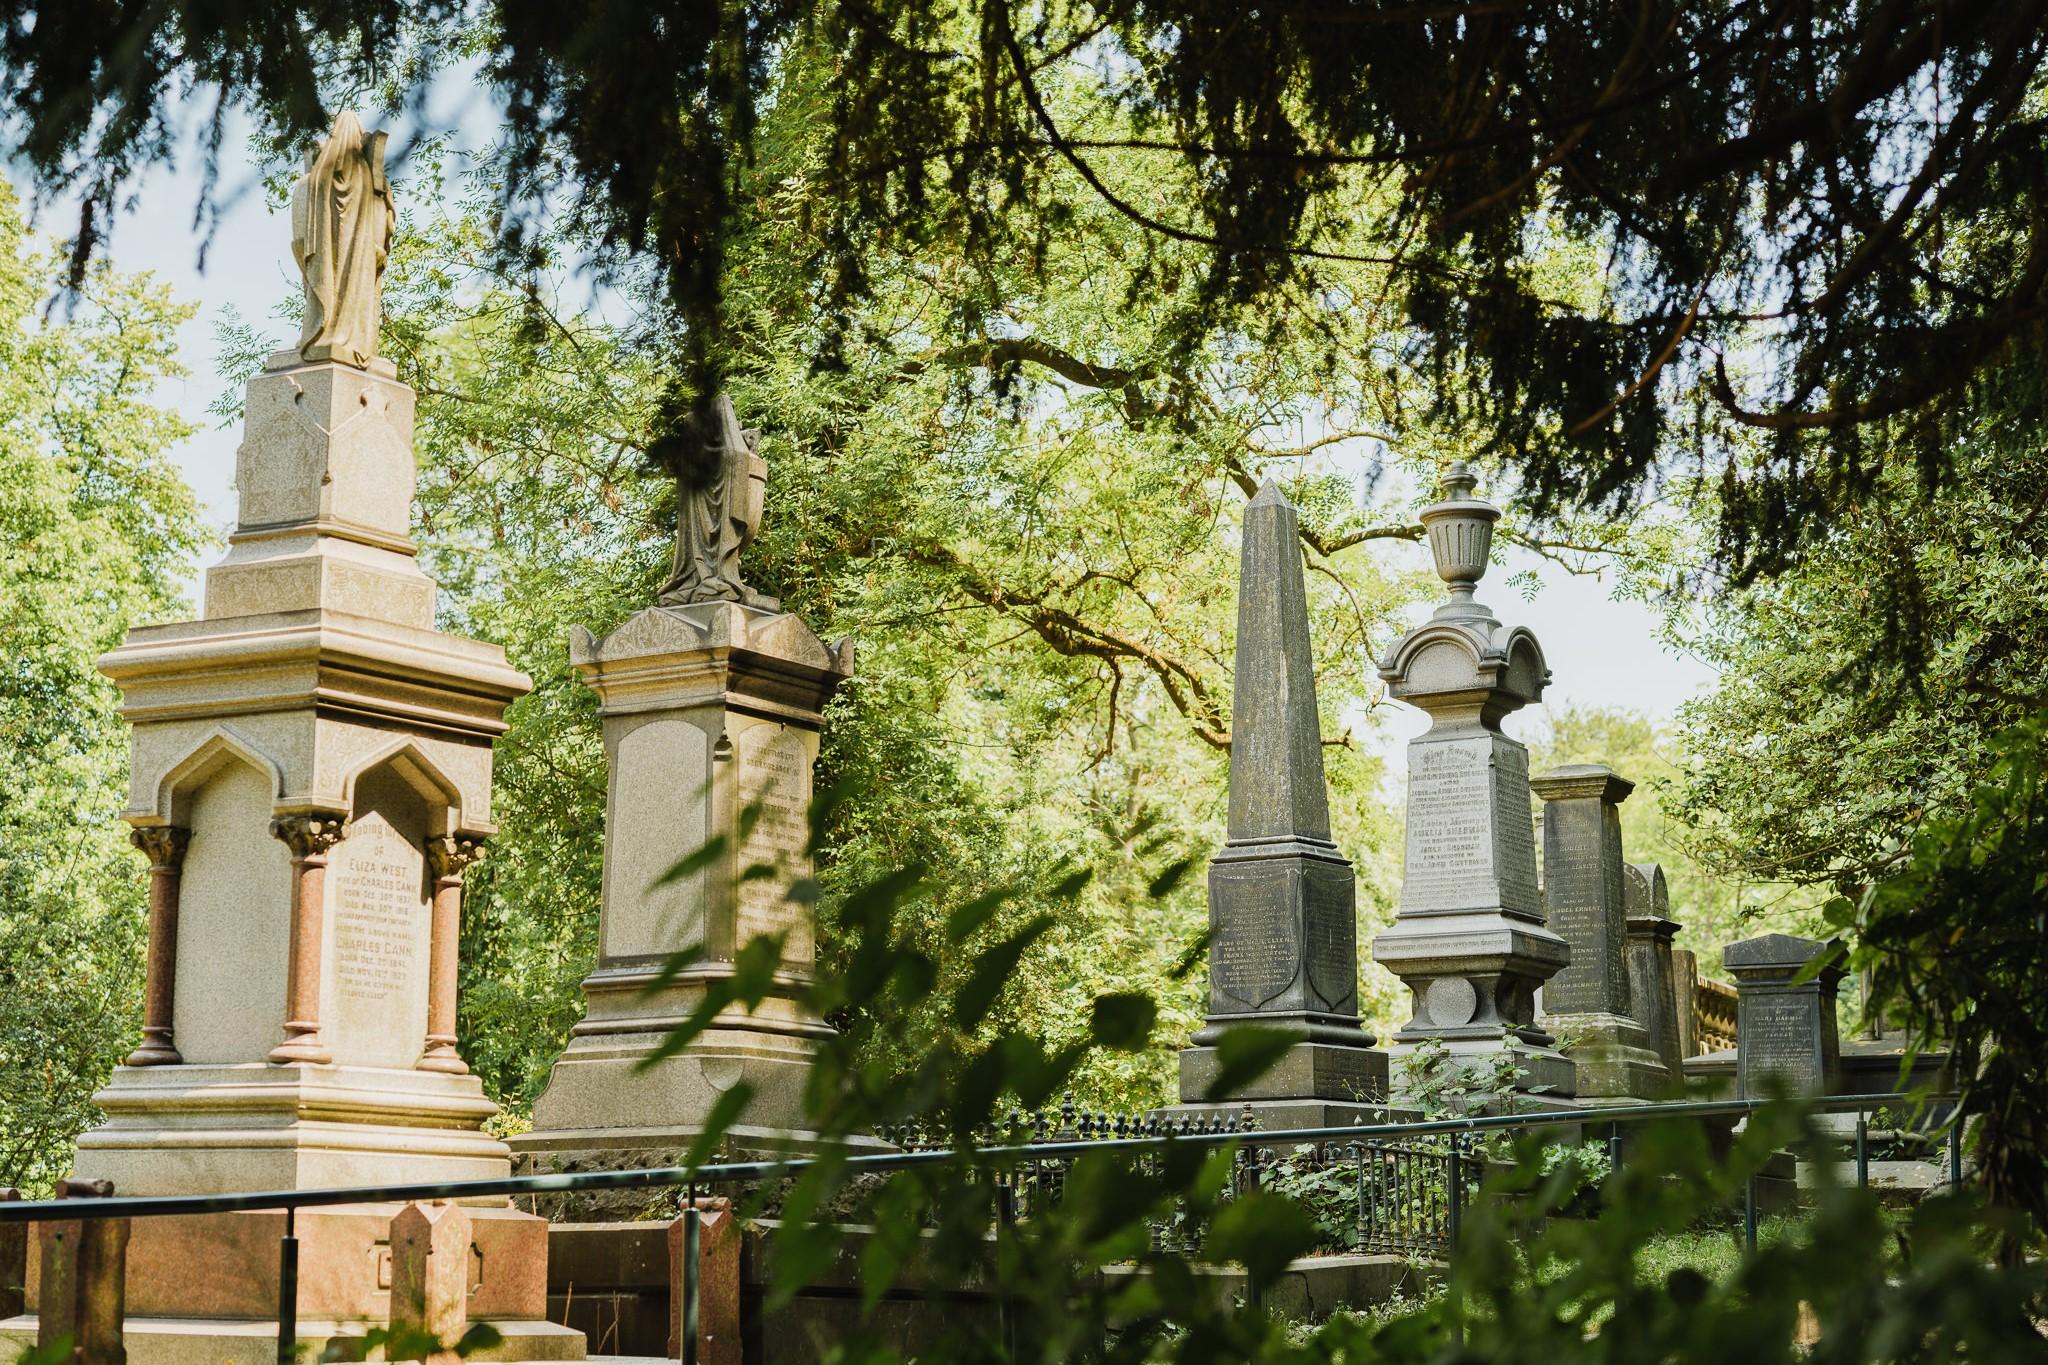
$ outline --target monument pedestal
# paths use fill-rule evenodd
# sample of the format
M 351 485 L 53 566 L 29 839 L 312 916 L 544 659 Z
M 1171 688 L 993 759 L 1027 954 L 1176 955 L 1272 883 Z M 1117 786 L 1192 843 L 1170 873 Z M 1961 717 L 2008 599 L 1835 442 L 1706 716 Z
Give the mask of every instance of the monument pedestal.
M 790 897 L 790 888 L 809 876 L 809 809 L 822 708 L 852 667 L 851 645 L 827 646 L 795 615 L 716 601 L 643 610 L 601 640 L 579 628 L 571 635 L 571 661 L 600 697 L 609 774 L 599 965 L 584 984 L 588 1007 L 535 1106 L 533 1131 L 512 1140 L 524 1171 L 575 1170 L 671 1163 L 689 1146 L 720 1097 L 744 1082 L 753 1095 L 730 1133 L 732 1147 L 767 1151 L 800 1149 L 813 1142 L 803 1103 L 812 1057 L 832 1031 L 801 1000 L 816 956 L 811 907 Z M 773 990 L 751 1011 L 735 1005 L 675 1055 L 656 1058 L 668 1034 L 690 1016 L 713 986 L 732 977 L 738 955 L 765 934 L 781 936 Z M 721 840 L 718 859 L 679 879 L 669 870 L 714 839 Z M 698 959 L 675 971 L 671 958 L 692 948 Z
M 1521 1069 L 1520 1089 L 1541 1093 L 1546 1104 L 1576 1094 L 1574 1071 L 1533 1017 L 1535 991 L 1571 960 L 1571 950 L 1547 925 L 1536 873 L 1526 749 L 1499 729 L 1506 715 L 1540 699 L 1550 674 L 1533 633 L 1501 622 L 1473 596 L 1486 567 L 1497 508 L 1472 495 L 1477 480 L 1461 461 L 1444 478 L 1445 498 L 1421 512 L 1438 574 L 1450 587 L 1451 599 L 1395 644 L 1379 670 L 1392 696 L 1429 714 L 1432 728 L 1410 742 L 1405 853 L 1400 903 L 1395 922 L 1372 943 L 1373 958 L 1401 979 L 1411 992 L 1413 1015 L 1393 1036 L 1396 1054 L 1433 1038 L 1456 1061 L 1489 1067 L 1511 1049 Z
M 1649 1029 L 1636 1018 L 1626 955 L 1628 931 L 1628 890 L 1618 806 L 1633 790 L 1633 783 L 1598 764 L 1561 766 L 1534 778 L 1529 786 L 1544 802 L 1544 899 L 1549 925 L 1570 945 L 1571 959 L 1542 989 L 1543 1027 L 1565 1041 L 1567 1053 L 1578 1068 L 1577 1095 L 1607 1101 L 1659 1099 L 1679 1085 L 1659 1055 Z
M 202 620 L 136 628 L 99 666 L 121 688 L 133 743 L 128 821 L 150 862 L 150 926 L 143 1043 L 94 1099 L 107 1118 L 80 1139 L 73 1173 L 137 1197 L 503 1177 L 510 1151 L 481 1127 L 497 1110 L 455 1050 L 457 960 L 463 876 L 491 833 L 492 748 L 507 705 L 531 686 L 497 647 L 435 631 L 435 583 L 418 569 L 408 534 L 413 487 L 412 396 L 385 361 L 308 363 L 289 350 L 251 381 L 237 471 L 240 516 L 225 560 L 208 571 Z M 137 1364 L 275 1358 L 276 1280 L 283 1213 L 135 1221 L 127 1258 L 128 1358 Z M 475 1312 L 507 1335 L 500 1358 L 581 1359 L 582 1335 L 545 1322 L 546 1224 L 497 1198 L 477 1207 Z M 311 1341 L 388 1322 L 388 1279 L 378 1279 L 395 1207 L 372 1205 L 303 1213 L 300 1310 Z

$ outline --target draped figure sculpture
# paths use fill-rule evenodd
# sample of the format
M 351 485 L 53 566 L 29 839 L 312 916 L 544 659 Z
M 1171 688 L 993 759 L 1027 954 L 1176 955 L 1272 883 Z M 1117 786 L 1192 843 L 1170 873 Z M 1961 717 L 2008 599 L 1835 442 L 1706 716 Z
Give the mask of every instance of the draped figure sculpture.
M 292 250 L 303 277 L 305 307 L 300 355 L 307 362 L 333 360 L 366 369 L 376 356 L 381 308 L 381 279 L 395 227 L 395 213 L 384 163 L 387 134 L 366 135 L 356 115 L 345 110 L 336 117 L 330 136 L 308 154 L 305 171 L 294 184 L 291 204 Z
M 678 525 L 671 576 L 657 597 L 664 607 L 726 600 L 768 611 L 780 610 L 779 600 L 753 590 L 740 580 L 740 553 L 756 534 L 762 517 L 767 465 L 758 453 L 760 432 L 741 428 L 729 397 L 721 392 L 709 407 L 688 419 L 675 450 L 666 460 L 678 479 Z

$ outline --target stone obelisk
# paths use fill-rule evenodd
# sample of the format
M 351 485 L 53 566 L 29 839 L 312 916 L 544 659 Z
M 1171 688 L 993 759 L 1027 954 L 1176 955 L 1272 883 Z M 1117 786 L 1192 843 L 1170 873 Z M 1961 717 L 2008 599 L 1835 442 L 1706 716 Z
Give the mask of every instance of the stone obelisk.
M 1379 670 L 1393 697 L 1430 714 L 1431 729 L 1410 742 L 1404 874 L 1397 920 L 1372 943 L 1373 958 L 1401 978 L 1412 994 L 1412 1018 L 1392 1036 L 1396 1054 L 1434 1038 L 1455 1058 L 1482 1060 L 1512 1047 L 1520 1061 L 1521 1086 L 1558 1099 L 1574 1094 L 1574 1069 L 1535 1020 L 1535 991 L 1571 959 L 1568 945 L 1547 926 L 1537 879 L 1527 751 L 1499 728 L 1505 716 L 1540 699 L 1550 675 L 1539 645 L 1528 628 L 1503 624 L 1474 594 L 1486 569 L 1498 509 L 1473 495 L 1477 477 L 1459 461 L 1444 478 L 1444 498 L 1421 512 L 1438 574 L 1450 586 L 1450 600 L 1395 644 Z
M 143 1043 L 95 1098 L 107 1119 L 80 1139 L 74 1174 L 112 1182 L 120 1195 L 171 1195 L 494 1178 L 509 1174 L 509 1150 L 481 1126 L 497 1111 L 455 1049 L 458 926 L 464 874 L 491 833 L 492 747 L 507 705 L 531 686 L 497 647 L 435 630 L 435 583 L 418 568 L 408 528 L 414 491 L 413 394 L 375 353 L 381 270 L 393 223 L 378 138 L 343 113 L 294 192 L 293 245 L 307 288 L 306 334 L 248 383 L 245 436 L 237 456 L 238 520 L 225 561 L 207 571 L 202 619 L 136 628 L 99 666 L 121 688 L 133 742 L 128 820 L 151 867 L 150 927 Z M 130 1361 L 274 1359 L 281 1210 L 135 1220 L 127 1258 Z M 385 1323 L 391 1298 L 375 1271 L 398 1205 L 347 1205 L 300 1213 L 300 1339 L 317 1356 L 325 1339 Z M 469 1310 L 504 1334 L 500 1359 L 581 1359 L 582 1335 L 545 1322 L 546 1224 L 497 1198 L 470 1209 L 478 1271 Z
M 789 1150 L 812 1142 L 803 1102 L 812 1056 L 833 1031 L 803 1003 L 816 952 L 811 907 L 789 894 L 808 875 L 808 817 L 823 708 L 853 667 L 851 643 L 826 644 L 799 618 L 740 580 L 740 554 L 760 523 L 767 472 L 756 433 L 742 429 L 723 395 L 695 419 L 679 446 L 679 517 L 673 573 L 654 603 L 602 638 L 576 627 L 569 642 L 572 664 L 599 696 L 609 773 L 598 966 L 583 984 L 589 1006 L 535 1105 L 533 1130 L 512 1140 L 526 1170 L 558 1170 L 670 1164 L 689 1147 L 722 1095 L 744 1082 L 753 1095 L 728 1135 L 737 1149 Z M 736 955 L 764 935 L 781 935 L 775 990 L 752 1011 L 734 1005 L 678 1054 L 657 1056 L 666 1037 L 735 966 Z M 723 840 L 717 861 L 677 880 L 665 874 L 716 837 Z M 680 972 L 663 973 L 673 955 L 695 949 L 699 958 Z M 750 868 L 770 868 L 773 875 L 742 876 Z
M 1235 1111 L 1250 1103 L 1263 1128 L 1320 1126 L 1358 1121 L 1380 1114 L 1387 1090 L 1386 1058 L 1358 1021 L 1355 892 L 1352 868 L 1331 839 L 1297 513 L 1270 479 L 1248 504 L 1244 519 L 1233 705 L 1227 841 L 1209 866 L 1210 1000 L 1207 1022 L 1180 1057 L 1180 1095 L 1184 1104 L 1228 1102 Z M 1212 1095 L 1221 1058 L 1218 1045 L 1229 1030 L 1249 1025 L 1284 1030 L 1298 1040 L 1261 1079 Z

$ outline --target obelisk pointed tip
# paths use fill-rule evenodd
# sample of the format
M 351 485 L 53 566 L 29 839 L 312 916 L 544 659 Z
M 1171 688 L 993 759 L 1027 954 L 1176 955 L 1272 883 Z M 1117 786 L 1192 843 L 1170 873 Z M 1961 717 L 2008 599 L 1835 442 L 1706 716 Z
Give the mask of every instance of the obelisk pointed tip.
M 1292 504 L 1287 498 L 1276 481 L 1269 476 L 1261 484 L 1249 505 L 1254 508 L 1276 506 L 1292 508 Z

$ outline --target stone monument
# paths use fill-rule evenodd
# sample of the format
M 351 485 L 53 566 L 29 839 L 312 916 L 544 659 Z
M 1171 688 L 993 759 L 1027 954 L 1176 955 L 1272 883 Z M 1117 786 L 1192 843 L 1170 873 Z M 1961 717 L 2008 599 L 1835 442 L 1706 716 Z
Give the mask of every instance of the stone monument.
M 1524 1087 L 1559 1099 L 1575 1093 L 1574 1069 L 1535 1020 L 1535 992 L 1572 956 L 1565 942 L 1546 925 L 1537 879 L 1526 749 L 1499 728 L 1505 716 L 1540 699 L 1550 673 L 1531 631 L 1502 623 L 1473 594 L 1486 569 L 1497 508 L 1473 495 L 1477 477 L 1459 461 L 1444 478 L 1445 498 L 1421 512 L 1438 574 L 1450 587 L 1451 600 L 1394 645 L 1380 669 L 1392 696 L 1430 714 L 1431 728 L 1408 744 L 1408 803 L 1403 884 L 1397 920 L 1371 945 L 1374 959 L 1401 978 L 1412 994 L 1412 1018 L 1393 1035 L 1396 1053 L 1434 1037 L 1455 1057 L 1478 1059 L 1512 1046 L 1521 1060 Z
M 1185 1106 L 1227 1102 L 1234 1113 L 1249 1105 L 1263 1128 L 1322 1126 L 1362 1121 L 1379 1113 L 1387 1092 L 1387 1061 L 1357 1017 L 1358 965 L 1353 871 L 1331 839 L 1297 514 L 1275 483 L 1267 480 L 1247 506 L 1243 528 L 1226 843 L 1209 864 L 1210 1000 L 1207 1021 L 1180 1056 L 1180 1096 Z M 1298 1039 L 1276 1065 L 1257 1081 L 1216 1096 L 1209 1093 L 1219 1065 L 1218 1045 L 1229 1030 L 1248 1025 L 1285 1030 Z
M 1668 918 L 1668 887 L 1661 865 L 1654 863 L 1630 863 L 1624 869 L 1628 932 L 1626 955 L 1633 1017 L 1647 1029 L 1651 1049 L 1662 1060 L 1671 1083 L 1682 1083 L 1683 1051 L 1673 939 L 1682 926 Z
M 1834 952 L 1835 944 L 1781 934 L 1770 934 L 1730 944 L 1723 951 L 1723 966 L 1736 980 L 1738 995 L 1737 1081 L 1740 1097 L 1766 1097 L 1775 1089 L 1802 1095 L 1824 1095 L 1837 1090 L 1841 1063 L 1835 998 L 1844 973 L 1838 965 L 1826 966 L 1810 979 L 1800 980 L 1815 957 Z
M 744 1081 L 753 1095 L 729 1137 L 740 1148 L 787 1149 L 811 1142 L 802 1104 L 812 1056 L 831 1031 L 801 1000 L 816 957 L 811 909 L 788 894 L 808 875 L 808 816 L 823 707 L 852 669 L 851 644 L 826 645 L 804 622 L 739 579 L 739 555 L 759 525 L 766 474 L 756 433 L 741 430 L 729 400 L 721 396 L 686 427 L 675 463 L 682 490 L 673 574 L 656 601 L 600 639 L 579 626 L 570 637 L 571 662 L 600 699 L 609 777 L 598 963 L 584 984 L 588 1007 L 535 1106 L 533 1130 L 512 1142 L 527 1169 L 552 1170 L 667 1164 L 688 1147 L 721 1095 Z M 736 954 L 759 935 L 782 934 L 777 990 L 751 1012 L 734 1005 L 681 1053 L 656 1058 L 666 1035 L 689 1016 L 714 982 L 732 977 Z M 718 861 L 677 880 L 665 874 L 718 835 L 725 838 Z M 663 975 L 674 954 L 701 949 L 691 966 Z M 741 877 L 756 866 L 773 867 L 774 876 Z
M 1578 1097 L 1655 1099 L 1671 1086 L 1673 1079 L 1652 1047 L 1649 1032 L 1633 1017 L 1626 953 L 1627 932 L 1626 881 L 1618 806 L 1633 790 L 1633 784 L 1600 764 L 1561 766 L 1534 778 L 1530 787 L 1543 801 L 1544 899 L 1549 926 L 1570 945 L 1571 962 L 1542 988 L 1543 1027 L 1568 1042 L 1567 1052 L 1577 1067 Z
M 164 1195 L 491 1178 L 509 1174 L 509 1150 L 481 1127 L 496 1111 L 454 1047 L 462 879 L 491 832 L 492 745 L 507 705 L 530 687 L 499 648 L 435 630 L 435 584 L 418 569 L 410 536 L 413 394 L 375 354 L 379 272 L 392 228 L 381 143 L 343 113 L 294 192 L 293 253 L 304 264 L 309 316 L 301 347 L 276 354 L 248 385 L 245 437 L 237 455 L 238 521 L 225 559 L 207 572 L 201 620 L 135 628 L 99 666 L 121 689 L 134 743 L 128 821 L 151 869 L 144 1039 L 95 1100 L 107 1118 L 79 1140 L 76 1177 L 111 1181 L 120 1195 Z M 271 1358 L 281 1211 L 136 1220 L 128 1259 L 131 1360 Z M 299 1216 L 301 1335 L 312 1341 L 382 1323 L 391 1306 L 375 1272 L 397 1205 L 331 1207 Z M 582 1358 L 582 1336 L 544 1322 L 545 1224 L 496 1198 L 469 1209 L 481 1272 L 470 1305 L 506 1336 L 501 1354 L 523 1359 Z

